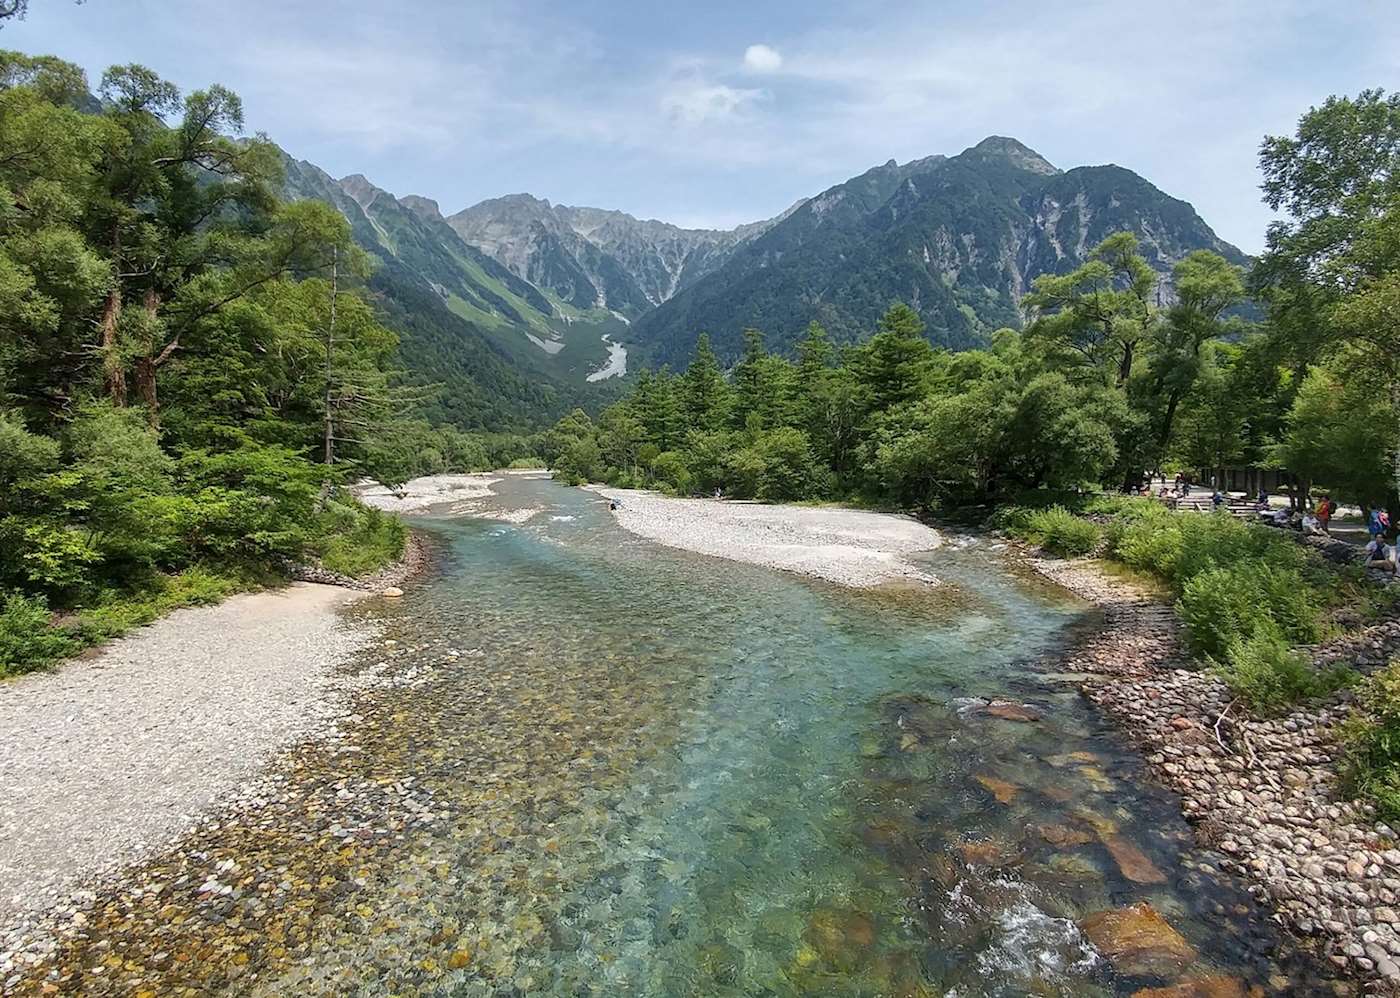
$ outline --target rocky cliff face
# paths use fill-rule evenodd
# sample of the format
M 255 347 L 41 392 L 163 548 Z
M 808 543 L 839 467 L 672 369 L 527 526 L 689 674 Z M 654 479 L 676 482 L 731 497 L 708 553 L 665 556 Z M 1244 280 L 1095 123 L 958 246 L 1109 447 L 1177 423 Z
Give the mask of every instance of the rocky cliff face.
M 634 319 L 668 300 L 679 290 L 719 268 L 739 245 L 766 230 L 769 222 L 754 223 L 731 230 L 686 229 L 656 220 L 640 220 L 620 211 L 558 205 L 523 193 L 481 202 L 446 219 L 457 234 L 467 243 L 496 259 L 517 275 L 579 307 L 605 307 Z

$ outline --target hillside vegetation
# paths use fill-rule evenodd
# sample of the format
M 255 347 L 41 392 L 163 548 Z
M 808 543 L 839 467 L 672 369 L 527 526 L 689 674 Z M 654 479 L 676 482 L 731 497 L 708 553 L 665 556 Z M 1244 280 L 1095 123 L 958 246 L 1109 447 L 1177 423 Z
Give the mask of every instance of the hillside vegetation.
M 243 118 L 238 97 L 217 85 L 185 96 L 143 66 L 115 66 L 103 76 L 96 110 L 81 70 L 55 59 L 0 53 L 0 675 L 30 669 L 181 605 L 206 602 L 276 577 L 288 562 L 322 559 L 330 567 L 364 572 L 399 556 L 405 543 L 402 525 L 359 504 L 343 490 L 347 479 L 365 474 L 392 480 L 403 462 L 389 442 L 418 393 L 396 386 L 398 337 L 381 323 L 362 286 L 367 267 L 342 216 L 324 203 L 279 201 L 280 156 L 263 140 L 235 141 Z

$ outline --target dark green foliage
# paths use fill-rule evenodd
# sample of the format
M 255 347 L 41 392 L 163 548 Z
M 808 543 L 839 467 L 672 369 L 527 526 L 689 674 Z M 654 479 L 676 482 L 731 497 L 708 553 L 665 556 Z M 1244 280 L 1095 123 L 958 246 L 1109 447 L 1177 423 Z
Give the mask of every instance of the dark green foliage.
M 363 289 L 367 261 L 352 246 L 345 220 L 324 204 L 278 202 L 279 161 L 262 139 L 238 140 L 243 115 L 237 96 L 218 86 L 184 96 L 143 66 L 114 67 L 103 77 L 101 105 L 76 99 L 87 87 L 78 68 L 3 52 L 0 56 L 0 598 L 0 675 L 24 671 L 143 623 L 177 606 L 208 602 L 272 578 L 287 562 L 320 558 L 346 572 L 368 572 L 402 552 L 403 527 L 353 500 L 343 489 L 349 476 L 391 479 L 407 462 L 383 441 L 403 439 L 411 397 L 397 385 L 397 336 L 380 323 Z M 427 431 L 450 462 L 484 462 L 486 447 L 447 431 Z M 323 445 L 329 412 L 335 461 Z
M 1229 642 L 1224 656 L 1215 669 L 1231 688 L 1232 692 L 1257 713 L 1266 715 L 1283 713 L 1299 703 L 1326 696 L 1352 684 L 1356 674 L 1343 668 L 1315 669 L 1303 653 L 1291 649 L 1289 638 L 1271 623 L 1264 623 L 1246 637 L 1236 635 Z
M 1047 552 L 1058 557 L 1072 557 L 1088 555 L 1096 549 L 1102 534 L 1096 524 L 1076 516 L 1061 506 L 1055 506 L 1048 509 L 1031 512 L 1024 519 L 1024 536 L 1038 544 Z
M 1343 730 L 1342 742 L 1344 747 L 1342 769 L 1349 793 L 1372 800 L 1385 820 L 1393 823 L 1400 820 L 1400 662 L 1393 662 L 1359 684 L 1356 690 L 1356 707 Z
M 1276 634 L 1294 644 L 1314 642 L 1321 636 L 1320 614 L 1313 592 L 1299 572 L 1288 568 L 1278 568 L 1260 560 L 1245 560 L 1201 571 L 1184 584 L 1178 608 L 1185 627 L 1189 645 L 1194 652 L 1218 659 L 1233 659 L 1233 652 L 1260 633 Z
M 50 625 L 50 615 L 45 602 L 41 597 L 27 597 L 17 594 L 12 594 L 0 600 L 0 679 L 43 667 L 77 650 L 82 646 L 76 639 Z

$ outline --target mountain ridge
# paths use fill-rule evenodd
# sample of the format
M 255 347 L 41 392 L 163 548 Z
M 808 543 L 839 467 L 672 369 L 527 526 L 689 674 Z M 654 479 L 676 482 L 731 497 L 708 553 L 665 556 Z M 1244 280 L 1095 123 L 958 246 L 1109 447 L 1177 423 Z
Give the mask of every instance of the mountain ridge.
M 1020 301 L 1037 275 L 1073 270 L 1108 233 L 1125 229 L 1138 235 L 1146 260 L 1163 276 L 1162 293 L 1168 296 L 1170 268 L 1193 249 L 1211 249 L 1240 265 L 1249 258 L 1216 235 L 1188 203 L 1171 197 L 1134 172 L 1114 165 L 1060 169 L 1016 139 L 993 135 L 955 156 L 931 156 L 901 165 L 892 160 L 821 192 L 764 233 L 742 245 L 720 269 L 679 293 L 630 327 L 627 341 L 647 362 L 682 366 L 700 332 L 708 332 L 722 361 L 738 357 L 744 327 L 763 329 L 773 349 L 788 350 L 810 321 L 823 322 L 838 342 L 854 342 L 869 332 L 890 302 L 904 300 L 920 312 L 935 343 L 955 349 L 983 345 L 994 328 L 1023 325 Z
M 488 380 L 502 380 L 496 362 L 513 368 L 516 379 L 544 387 L 556 404 L 606 371 L 609 378 L 644 365 L 685 366 L 700 332 L 708 332 L 723 361 L 737 358 L 747 326 L 765 330 L 771 350 L 787 351 L 810 321 L 823 322 L 838 343 L 858 342 L 894 300 L 905 300 L 920 312 L 935 343 L 955 349 L 980 345 L 995 328 L 1023 324 L 1020 301 L 1037 275 L 1072 270 L 1109 232 L 1126 229 L 1138 235 L 1144 255 L 1163 277 L 1163 295 L 1172 265 L 1193 249 L 1211 249 L 1242 265 L 1249 258 L 1219 238 L 1187 202 L 1171 197 L 1137 174 L 1116 164 L 1060 168 L 1017 139 L 993 134 L 959 153 L 880 163 L 769 218 L 728 229 L 689 228 L 612 209 L 565 205 L 529 193 L 503 194 L 447 215 L 433 198 L 413 193 L 397 197 L 357 173 L 336 180 L 311 164 L 288 157 L 288 196 L 316 196 L 333 204 L 350 220 L 356 239 L 387 265 L 380 283 L 416 287 L 399 297 L 439 305 L 484 366 Z M 631 357 L 617 364 L 619 343 Z

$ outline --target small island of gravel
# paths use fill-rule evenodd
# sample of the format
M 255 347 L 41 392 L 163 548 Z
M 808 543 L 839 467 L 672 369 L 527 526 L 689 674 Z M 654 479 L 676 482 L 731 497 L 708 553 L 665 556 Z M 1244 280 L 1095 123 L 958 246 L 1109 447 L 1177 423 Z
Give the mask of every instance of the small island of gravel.
M 907 561 L 907 555 L 936 548 L 942 541 L 937 531 L 907 516 L 843 508 L 775 505 L 702 499 L 681 499 L 641 490 L 595 488 L 598 493 L 617 504 L 616 519 L 624 529 L 652 541 L 691 552 L 753 564 L 819 578 L 845 586 L 863 588 L 901 580 L 925 582 L 937 581 Z

